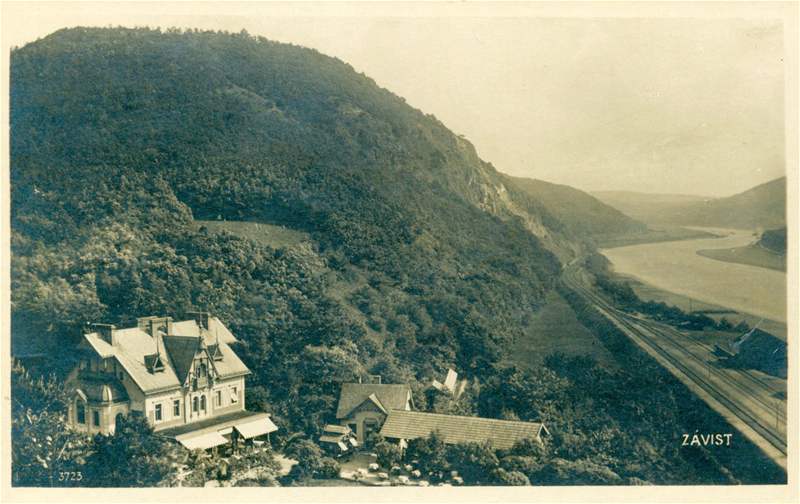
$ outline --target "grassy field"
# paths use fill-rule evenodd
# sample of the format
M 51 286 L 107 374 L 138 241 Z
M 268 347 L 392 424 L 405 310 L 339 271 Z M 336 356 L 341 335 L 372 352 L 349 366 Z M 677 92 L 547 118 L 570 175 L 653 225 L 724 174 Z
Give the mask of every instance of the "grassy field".
M 754 244 L 748 246 L 725 249 L 716 249 L 702 250 L 696 251 L 699 255 L 720 261 L 743 264 L 766 268 L 786 272 L 786 256 L 772 252 Z
M 217 233 L 225 231 L 239 237 L 249 239 L 261 244 L 275 248 L 289 247 L 304 242 L 311 241 L 310 236 L 306 233 L 279 226 L 264 223 L 241 221 L 219 221 L 197 220 L 195 222 L 198 227 L 205 226 L 211 233 Z
M 625 235 L 621 235 L 600 239 L 598 245 L 602 248 L 612 248 L 647 243 L 705 238 L 710 238 L 718 236 L 705 231 L 674 226 L 662 225 L 648 225 L 648 229 L 644 232 Z
M 593 357 L 600 363 L 607 366 L 614 366 L 614 361 L 613 357 L 591 331 L 581 324 L 577 319 L 572 309 L 558 292 L 552 291 L 546 299 L 547 304 L 538 312 L 533 315 L 526 328 L 523 336 L 513 344 L 511 353 L 513 362 L 521 367 L 527 368 L 539 366 L 549 354 L 559 352 L 569 355 L 588 355 Z
M 643 283 L 632 277 L 619 275 L 623 279 L 628 282 L 640 299 L 647 301 L 663 302 L 669 305 L 675 306 L 687 312 L 696 311 L 704 312 L 713 319 L 718 320 L 724 317 L 734 324 L 745 321 L 752 327 L 760 322 L 759 328 L 785 341 L 787 334 L 787 328 L 785 323 L 764 319 L 754 315 L 738 312 L 722 306 L 696 300 L 689 297 L 656 288 L 650 285 Z

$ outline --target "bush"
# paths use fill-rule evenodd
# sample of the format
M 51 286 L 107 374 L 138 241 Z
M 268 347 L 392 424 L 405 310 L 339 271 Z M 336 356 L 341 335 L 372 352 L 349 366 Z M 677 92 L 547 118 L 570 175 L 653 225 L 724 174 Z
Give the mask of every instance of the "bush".
M 315 478 L 326 479 L 331 479 L 338 478 L 341 468 L 339 462 L 334 459 L 330 457 L 325 457 L 320 460 L 319 468 L 315 474 Z
M 399 446 L 384 439 L 382 439 L 373 444 L 373 450 L 377 455 L 377 463 L 388 469 L 400 462 L 402 453 Z
M 521 472 L 517 471 L 507 471 L 501 468 L 493 470 L 492 475 L 496 483 L 496 484 L 506 486 L 529 486 L 530 482 L 527 476 Z

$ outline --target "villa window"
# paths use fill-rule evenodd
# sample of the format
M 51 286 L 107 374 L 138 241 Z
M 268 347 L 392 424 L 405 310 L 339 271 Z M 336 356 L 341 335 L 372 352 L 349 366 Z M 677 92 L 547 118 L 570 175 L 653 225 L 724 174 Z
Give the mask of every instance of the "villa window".
M 198 397 L 194 397 L 193 399 L 192 408 L 193 412 L 197 413 L 199 410 L 199 399 Z
M 82 402 L 78 402 L 76 405 L 77 413 L 76 411 L 77 422 L 81 424 L 85 424 L 86 422 L 86 410 L 85 406 Z
M 174 400 L 173 403 L 173 413 L 175 417 L 179 417 L 180 415 L 180 400 Z
M 155 407 L 155 420 L 157 421 L 161 421 L 162 419 L 162 405 L 160 404 L 156 404 Z
M 215 406 L 217 407 L 221 407 L 222 405 L 222 391 L 218 390 L 217 390 L 215 394 Z
M 202 411 L 206 411 L 206 398 L 203 394 L 200 398 L 200 408 Z
M 231 400 L 232 404 L 234 404 L 238 403 L 238 387 L 234 386 L 231 390 Z
M 93 416 L 93 423 L 95 426 L 99 426 L 100 424 L 100 417 L 99 412 L 95 410 L 95 411 L 92 412 Z

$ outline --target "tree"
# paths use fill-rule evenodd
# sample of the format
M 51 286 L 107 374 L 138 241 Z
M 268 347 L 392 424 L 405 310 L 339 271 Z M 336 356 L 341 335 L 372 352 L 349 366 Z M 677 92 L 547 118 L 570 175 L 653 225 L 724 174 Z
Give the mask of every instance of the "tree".
M 298 463 L 292 467 L 287 479 L 290 481 L 296 481 L 314 478 L 329 479 L 338 477 L 340 469 L 338 462 L 331 458 L 325 456 L 321 448 L 310 440 L 306 439 L 297 439 L 290 443 L 285 450 L 286 455 L 298 461 Z
M 499 462 L 494 450 L 489 442 L 484 443 L 461 443 L 447 446 L 447 459 L 451 470 L 456 470 L 466 483 L 479 485 L 489 483 L 490 474 L 498 468 Z
M 377 462 L 383 467 L 389 469 L 400 462 L 402 454 L 400 447 L 396 444 L 392 443 L 382 437 L 371 444 L 373 452 L 377 454 Z
M 65 394 L 58 381 L 53 377 L 47 378 L 43 377 L 33 378 L 20 366 L 14 366 L 11 373 L 11 389 L 12 409 L 11 413 L 12 459 L 12 485 L 17 486 L 62 486 L 85 485 L 83 470 L 86 458 L 90 450 L 88 438 L 69 429 L 65 416 Z
M 435 431 L 428 437 L 415 439 L 410 441 L 406 453 L 409 460 L 416 464 L 420 471 L 429 476 L 434 480 L 440 480 L 444 478 L 445 472 L 451 470 L 446 455 L 446 446 L 442 440 L 441 435 Z
M 94 451 L 88 460 L 86 470 L 93 485 L 111 487 L 138 487 L 167 485 L 182 461 L 187 457 L 182 447 L 155 435 L 143 415 L 132 412 L 128 416 L 118 419 L 114 435 L 96 435 L 93 440 Z
M 523 473 L 519 471 L 507 471 L 502 468 L 496 468 L 491 474 L 495 484 L 506 486 L 528 486 L 531 484 L 528 477 Z

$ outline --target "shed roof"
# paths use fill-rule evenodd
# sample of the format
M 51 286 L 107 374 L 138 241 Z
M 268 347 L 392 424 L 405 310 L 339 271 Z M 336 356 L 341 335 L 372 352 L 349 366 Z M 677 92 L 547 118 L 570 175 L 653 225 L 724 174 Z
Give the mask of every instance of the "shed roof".
M 395 409 L 401 410 L 405 408 L 411 397 L 411 388 L 406 384 L 377 384 L 343 383 L 337 409 L 336 418 L 345 418 L 356 408 L 369 399 L 383 410 L 388 411 Z
M 516 442 L 526 439 L 539 440 L 543 429 L 547 430 L 542 423 L 502 420 L 478 417 L 471 417 L 397 410 L 392 410 L 389 414 L 380 432 L 382 436 L 388 438 L 409 440 L 428 436 L 436 430 L 441 436 L 443 441 L 448 444 L 491 441 L 494 448 L 499 449 L 510 449 Z

